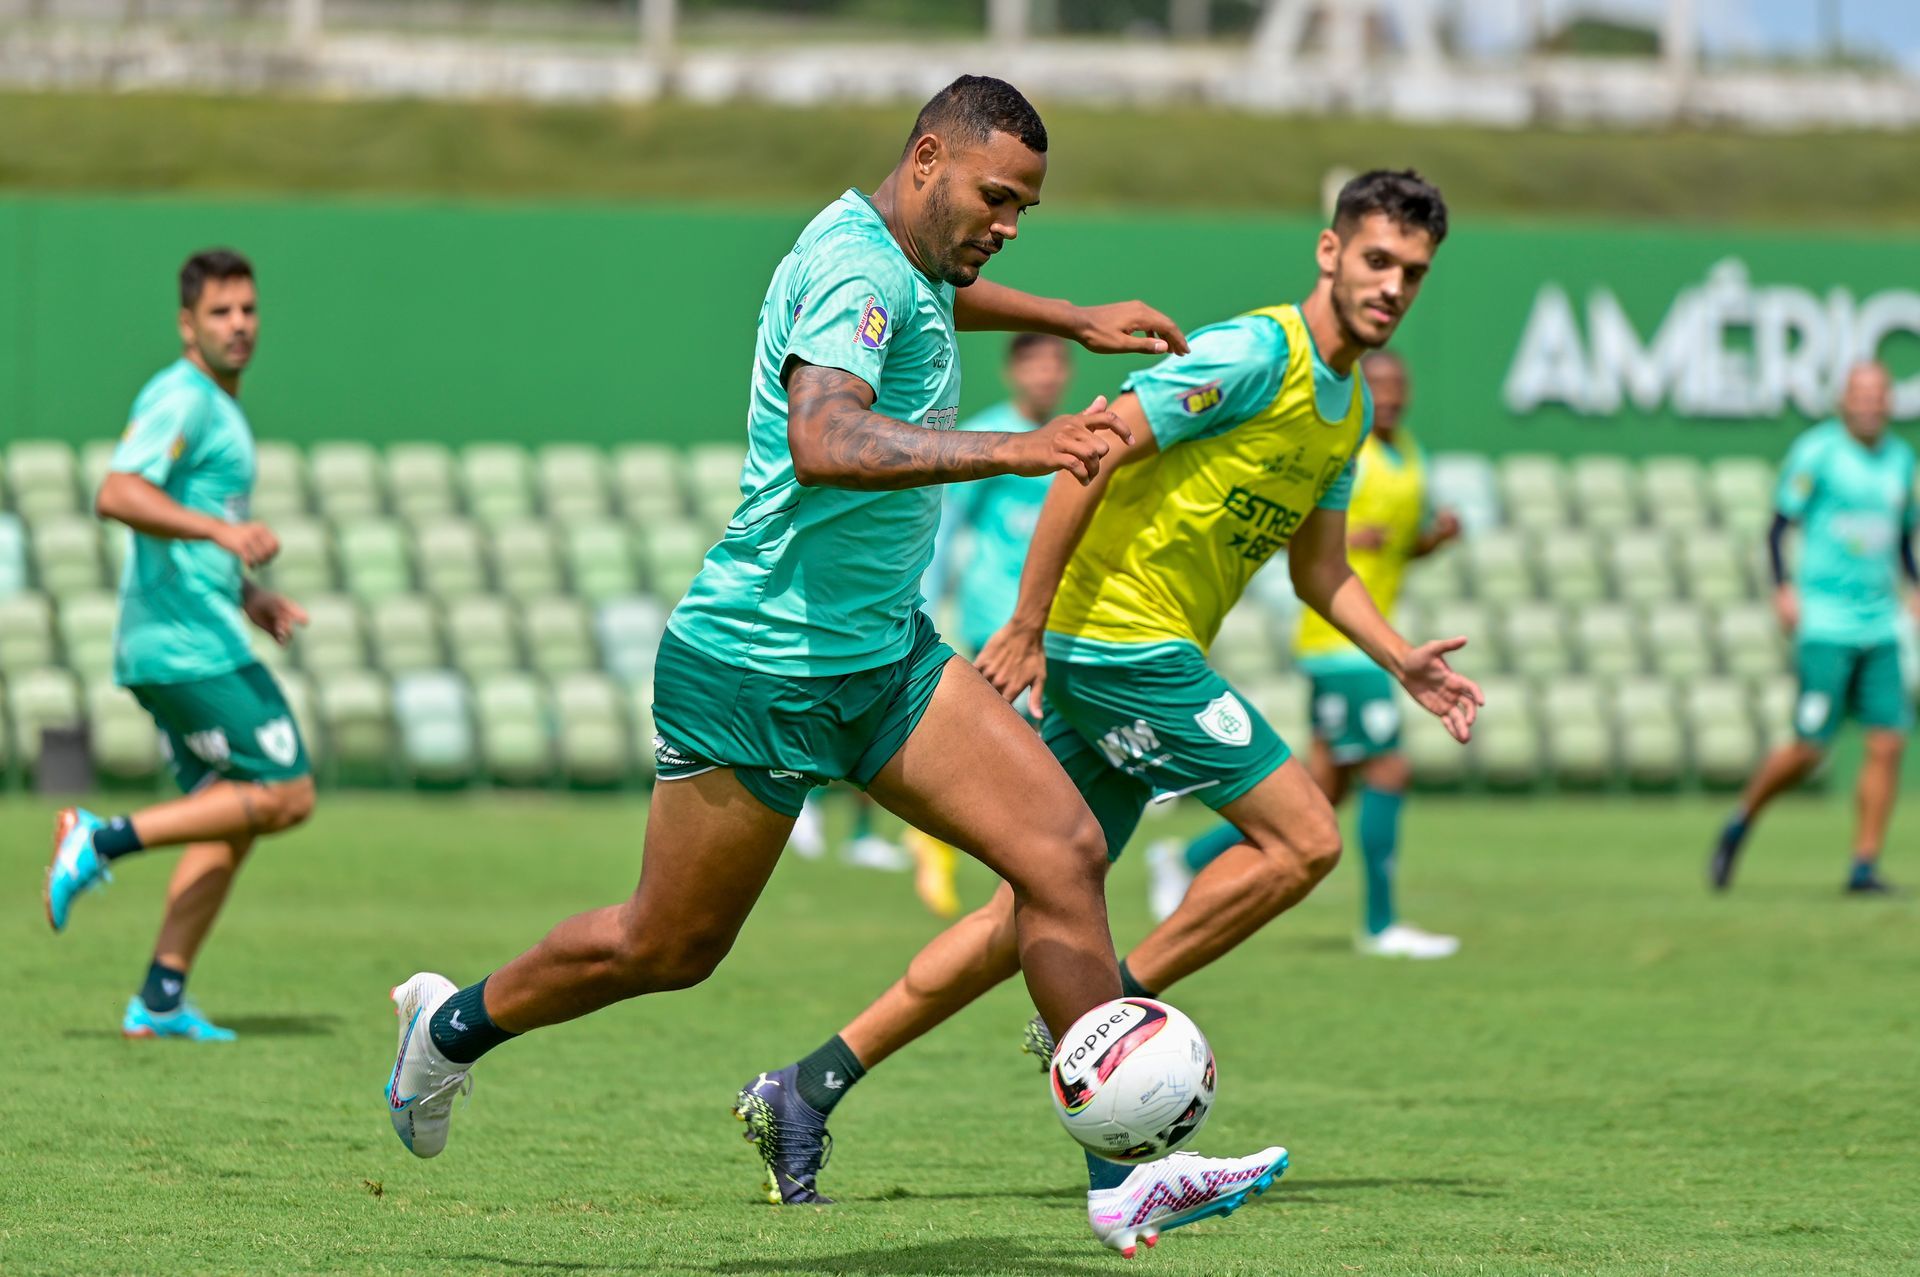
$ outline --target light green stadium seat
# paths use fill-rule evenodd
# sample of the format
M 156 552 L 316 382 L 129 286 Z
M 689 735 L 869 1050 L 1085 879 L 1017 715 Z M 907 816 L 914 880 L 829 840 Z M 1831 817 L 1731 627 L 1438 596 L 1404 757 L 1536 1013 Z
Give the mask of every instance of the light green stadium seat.
M 464 518 L 442 516 L 425 518 L 415 526 L 415 545 L 421 586 L 426 592 L 443 601 L 488 592 L 490 583 L 485 551 L 485 540 L 478 525 Z
M 1678 597 L 1679 591 L 1668 540 L 1661 532 L 1628 529 L 1607 541 L 1609 563 L 1616 595 L 1627 601 L 1645 604 L 1661 603 Z
M 296 631 L 294 650 L 301 667 L 311 673 L 328 674 L 343 670 L 363 669 L 367 664 L 365 633 L 359 604 L 351 596 L 323 595 L 302 601 L 309 615 L 309 623 Z
M 1312 738 L 1312 707 L 1309 703 L 1309 685 L 1306 679 L 1296 675 L 1281 674 L 1269 671 L 1259 675 L 1236 681 L 1237 688 L 1277 733 L 1299 753 L 1303 754 Z
M 1755 457 L 1721 457 L 1709 464 L 1706 475 L 1706 495 L 1719 523 L 1735 535 L 1755 535 L 1763 533 L 1773 519 L 1775 471 L 1771 461 Z
M 368 444 L 360 442 L 334 441 L 315 444 L 310 455 L 310 475 L 317 510 L 343 530 L 347 523 L 381 514 L 386 508 L 385 468 L 379 453 Z
M 389 445 L 386 452 L 386 464 L 393 508 L 402 517 L 416 524 L 428 519 L 449 517 L 459 508 L 459 493 L 452 451 L 442 443 L 415 442 Z
M 549 518 L 569 522 L 585 519 L 607 519 L 612 511 L 608 456 L 600 449 L 587 445 L 554 444 L 541 447 L 535 456 L 535 472 L 541 507 Z
M 1574 656 L 1560 609 L 1552 603 L 1522 602 L 1507 609 L 1501 628 L 1502 645 L 1507 655 L 1506 668 L 1517 674 L 1537 679 L 1568 673 L 1574 666 Z
M 1705 526 L 1712 520 L 1712 509 L 1707 498 L 1704 468 L 1696 458 L 1683 456 L 1649 456 L 1641 464 L 1641 481 L 1646 500 L 1648 521 L 1655 526 L 1671 531 L 1684 531 Z
M 1477 601 L 1454 598 L 1423 605 L 1426 625 L 1425 637 L 1431 639 L 1465 636 L 1469 641 L 1468 652 L 1472 668 L 1489 673 L 1504 667 L 1505 652 L 1492 610 Z
M 1436 508 L 1452 510 L 1470 534 L 1502 524 L 1503 516 L 1494 466 L 1485 455 L 1474 453 L 1436 452 L 1429 459 L 1430 486 Z
M 327 761 L 329 742 L 318 714 L 316 695 L 312 681 L 308 676 L 297 670 L 288 669 L 274 672 L 274 677 L 280 687 L 305 742 L 310 762 L 317 768 Z
M 284 506 L 293 512 L 303 513 L 310 508 L 308 470 L 305 456 L 297 446 L 282 440 L 260 440 L 255 445 L 256 467 L 253 504 L 256 515 L 262 510 L 262 498 L 270 496 L 275 506 Z
M 66 666 L 87 681 L 110 677 L 113 664 L 113 635 L 118 612 L 118 602 L 114 595 L 101 591 L 66 596 L 59 600 L 57 610 L 57 625 Z
M 150 780 L 159 774 L 163 761 L 159 734 L 151 717 L 142 709 L 131 694 L 104 677 L 88 682 L 87 711 L 90 750 L 95 771 L 106 781 L 122 783 Z
M 1414 783 L 1424 789 L 1447 789 L 1459 787 L 1470 775 L 1471 750 L 1454 741 L 1440 720 L 1422 711 L 1407 710 L 1403 708 L 1403 725 L 1402 744 L 1413 773 Z
M 523 666 L 520 627 L 514 608 L 506 598 L 490 595 L 474 595 L 454 600 L 446 605 L 447 633 L 454 667 L 471 677 L 519 669 Z
M 1588 788 L 1604 785 L 1614 774 L 1612 730 L 1604 686 L 1598 679 L 1573 677 L 1551 679 L 1540 690 L 1549 769 L 1557 782 L 1565 787 Z
M 490 780 L 511 785 L 538 785 L 552 779 L 557 763 L 550 725 L 550 710 L 545 690 L 537 680 L 524 674 L 508 673 L 484 677 L 473 689 L 483 765 Z
M 1647 667 L 1642 623 L 1637 612 L 1625 604 L 1595 604 L 1578 610 L 1574 615 L 1572 628 L 1574 643 L 1581 668 L 1593 677 L 1610 678 L 1644 673 Z
M 627 684 L 627 702 L 629 707 L 632 739 L 639 744 L 635 752 L 635 761 L 641 774 L 648 778 L 654 775 L 654 753 L 652 745 L 655 734 L 655 725 L 652 712 L 653 686 L 650 677 Z
M 1502 504 L 1508 525 L 1530 531 L 1566 526 L 1574 521 L 1571 498 L 1568 492 L 1565 469 L 1558 458 L 1542 454 L 1516 453 L 1503 458 L 1499 464 L 1498 479 Z
M 493 527 L 490 540 L 491 555 L 495 577 L 501 591 L 517 599 L 551 595 L 563 591 L 564 583 L 553 526 L 539 519 L 524 518 L 504 521 Z
M 590 613 L 581 600 L 569 596 L 555 595 L 529 600 L 523 608 L 523 623 L 530 665 L 534 670 L 549 676 L 600 668 Z
M 1700 527 L 1680 536 L 1677 546 L 1682 575 L 1688 596 L 1698 602 L 1710 604 L 1724 604 L 1753 597 L 1753 588 L 1748 574 L 1747 559 L 1739 542 L 1723 529 Z
M 1798 692 L 1796 679 L 1783 673 L 1764 676 L 1749 680 L 1749 697 L 1764 746 L 1770 750 L 1794 739 L 1794 716 Z
M 298 517 L 271 524 L 280 542 L 280 551 L 267 567 L 267 578 L 275 589 L 297 600 L 338 590 L 339 582 L 335 567 L 332 534 L 325 522 L 305 517 Z
M 1545 596 L 1563 604 L 1587 604 L 1604 598 L 1608 592 L 1607 577 L 1594 535 L 1584 529 L 1554 529 L 1543 533 L 1535 540 L 1537 573 Z
M 638 564 L 632 540 L 624 524 L 609 519 L 583 519 L 570 522 L 562 528 L 562 551 L 574 593 L 593 601 L 638 593 L 640 586 Z
M 653 596 L 669 606 L 677 603 L 697 572 L 714 538 L 683 522 L 657 523 L 644 528 L 642 544 L 648 587 Z
M 14 734 L 7 706 L 6 680 L 0 677 L 0 787 L 4 786 L 6 778 L 12 770 L 14 749 Z
M 413 583 L 409 537 L 405 526 L 394 519 L 368 516 L 345 523 L 335 522 L 335 536 L 342 580 L 348 592 L 364 600 L 373 600 L 412 591 Z
M 695 498 L 695 518 L 697 526 L 716 530 L 708 541 L 717 540 L 718 530 L 726 527 L 732 520 L 742 499 L 740 492 L 723 489 L 709 489 L 697 494 Z
M 30 538 L 35 568 L 41 590 L 57 596 L 101 588 L 106 582 L 102 566 L 100 524 L 94 519 L 77 515 L 55 515 L 30 524 Z
M 439 786 L 464 784 L 475 776 L 479 760 L 467 682 L 448 672 L 426 672 L 395 679 L 393 694 L 394 717 L 399 731 L 402 763 L 408 777 L 419 784 Z
M 1467 592 L 1466 557 L 1457 543 L 1413 564 L 1403 577 L 1402 596 L 1407 600 L 1419 602 L 1435 602 L 1463 597 Z
M 56 516 L 76 514 L 82 509 L 77 461 L 73 448 L 68 443 L 51 440 L 22 440 L 11 443 L 6 452 L 6 478 L 12 507 L 31 524 Z
M 248 632 L 249 647 L 256 659 L 277 677 L 283 673 L 294 669 L 295 659 L 293 652 L 277 643 L 272 637 L 249 625 Z
M 1580 523 L 1596 531 L 1611 531 L 1639 523 L 1640 507 L 1637 477 L 1630 461 L 1621 455 L 1581 455 L 1573 459 L 1568 470 L 1569 489 Z
M 1534 597 L 1536 590 L 1527 558 L 1527 537 L 1508 529 L 1495 529 L 1484 532 L 1464 541 L 1461 550 L 1467 562 L 1467 572 L 1474 597 L 1493 603 L 1510 603 Z
M 681 517 L 687 510 L 683 458 L 679 450 L 664 444 L 629 444 L 617 448 L 613 455 L 613 484 L 620 511 L 631 523 L 644 524 Z
M 277 533 L 288 523 L 309 518 L 309 508 L 307 503 L 300 501 L 295 493 L 288 489 L 255 489 L 250 502 L 250 517 L 257 521 L 264 522 Z
M 133 534 L 129 528 L 117 523 L 102 523 L 100 530 L 100 543 L 106 561 L 108 586 L 116 586 L 123 578 L 124 569 L 131 547 Z
M 433 601 L 425 595 L 397 595 L 376 602 L 369 607 L 368 628 L 374 665 L 390 675 L 443 668 L 447 662 L 442 643 L 439 612 Z
M 743 446 L 734 444 L 711 443 L 696 445 L 688 450 L 686 461 L 690 490 L 697 499 L 716 494 L 732 494 L 727 508 L 737 505 L 740 495 L 740 482 L 748 450 Z
M 1720 789 L 1742 786 L 1759 757 L 1761 741 L 1749 703 L 1747 686 L 1740 681 L 1726 678 L 1705 678 L 1689 682 L 1684 689 L 1684 711 L 1689 732 L 1695 771 L 1704 784 Z
M 637 597 L 628 599 L 610 600 L 600 605 L 595 614 L 595 628 L 599 638 L 603 664 L 610 673 L 629 681 L 650 677 L 665 621 L 665 609 L 652 599 Z
M 1654 608 L 1648 616 L 1646 628 L 1650 666 L 1654 672 L 1673 680 L 1686 680 L 1700 677 L 1713 671 L 1715 663 L 1704 614 L 1694 604 L 1672 601 Z
M 111 460 L 117 448 L 118 441 L 111 439 L 92 439 L 83 444 L 80 450 L 79 477 L 83 509 L 90 509 L 101 485 L 111 466 Z
M 8 678 L 8 700 L 14 736 L 13 754 L 21 766 L 30 772 L 36 769 L 43 729 L 79 727 L 84 721 L 84 709 L 78 684 L 70 672 L 57 668 L 42 668 L 20 672 Z
M 1523 679 L 1495 677 L 1479 680 L 1486 700 L 1475 721 L 1471 750 L 1476 771 L 1489 786 L 1501 788 L 1521 788 L 1532 784 L 1540 778 L 1544 751 L 1532 690 Z
M 477 520 L 490 524 L 509 519 L 525 518 L 533 514 L 531 462 L 525 449 L 519 444 L 469 444 L 460 454 L 460 474 L 468 509 Z
M 1249 603 L 1230 609 L 1210 650 L 1210 660 L 1231 682 L 1271 675 L 1278 669 L 1278 658 L 1266 618 L 1258 607 Z
M 315 679 L 316 712 L 324 733 L 334 774 L 343 779 L 388 783 L 394 778 L 395 736 L 391 691 L 388 679 L 364 669 L 343 669 Z
M 1714 622 L 1714 634 L 1722 668 L 1730 675 L 1752 679 L 1785 672 L 1788 664 L 1788 643 L 1770 606 L 1760 603 L 1740 603 L 1721 608 Z
M 0 513 L 0 600 L 23 592 L 28 589 L 30 579 L 27 534 L 24 526 L 17 516 L 9 513 Z
M 571 785 L 598 788 L 620 785 L 634 770 L 634 743 L 630 738 L 630 717 L 622 685 L 600 672 L 579 672 L 560 676 L 552 682 L 559 763 L 562 776 Z
M 36 592 L 27 592 L 0 599 L 0 672 L 6 675 L 53 665 L 57 655 L 53 609 L 49 598 Z
M 1658 677 L 1637 677 L 1619 680 L 1615 688 L 1613 714 L 1622 768 L 1629 782 L 1639 787 L 1664 788 L 1678 784 L 1685 771 L 1686 758 L 1685 739 L 1673 685 Z

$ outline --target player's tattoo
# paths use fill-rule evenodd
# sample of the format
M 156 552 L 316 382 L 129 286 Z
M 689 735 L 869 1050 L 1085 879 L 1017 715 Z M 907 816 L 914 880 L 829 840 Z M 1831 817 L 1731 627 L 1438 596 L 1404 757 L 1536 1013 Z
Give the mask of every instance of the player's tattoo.
M 1003 450 L 1007 436 L 997 433 L 936 430 L 910 424 L 872 411 L 873 392 L 864 380 L 842 370 L 798 363 L 788 377 L 789 437 L 797 468 L 831 486 L 858 489 L 898 489 L 986 477 L 1008 472 Z
M 236 785 L 236 791 L 243 809 L 246 828 L 249 834 L 255 835 L 264 832 L 255 804 L 253 795 L 254 785 L 248 784 Z

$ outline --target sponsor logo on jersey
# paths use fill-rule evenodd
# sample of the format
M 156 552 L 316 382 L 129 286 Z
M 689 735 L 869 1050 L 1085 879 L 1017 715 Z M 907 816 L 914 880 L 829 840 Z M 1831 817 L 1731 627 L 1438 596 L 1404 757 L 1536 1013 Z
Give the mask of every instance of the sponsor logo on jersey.
M 957 405 L 930 411 L 922 418 L 922 425 L 927 428 L 937 430 L 952 430 L 957 423 Z
M 198 758 L 209 765 L 217 768 L 225 765 L 230 759 L 229 743 L 222 729 L 215 728 L 186 734 L 184 740 L 189 750 Z
M 1180 392 L 1177 397 L 1181 409 L 1190 416 L 1198 416 L 1218 406 L 1222 399 L 1221 383 L 1218 379 Z
M 792 320 L 797 320 L 803 309 L 806 301 L 806 296 L 802 295 L 794 304 L 790 318 Z
M 856 332 L 856 344 L 868 349 L 879 350 L 885 342 L 889 317 L 886 309 L 876 297 L 868 296 Z
M 1229 691 L 1216 698 L 1194 717 L 1196 722 L 1207 735 L 1223 744 L 1234 747 L 1244 747 L 1252 742 L 1252 718 L 1237 697 Z

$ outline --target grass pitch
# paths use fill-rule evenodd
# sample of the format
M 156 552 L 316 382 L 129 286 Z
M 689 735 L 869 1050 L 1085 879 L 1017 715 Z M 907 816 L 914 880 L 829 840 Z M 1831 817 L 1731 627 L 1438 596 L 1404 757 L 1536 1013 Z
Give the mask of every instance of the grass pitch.
M 379 1099 L 395 1036 L 386 988 L 422 965 L 468 981 L 514 954 L 565 913 L 620 898 L 635 876 L 643 810 L 638 802 L 495 797 L 444 800 L 328 794 L 313 825 L 259 854 L 194 977 L 197 999 L 243 1039 L 227 1047 L 122 1042 L 116 1017 L 143 970 L 169 857 L 125 860 L 107 894 L 81 902 L 68 935 L 47 935 L 37 896 L 49 810 L 28 797 L 3 800 L 6 1085 L 0 1092 L 0 1270 L 8 1274 L 200 1272 L 811 1274 L 1097 1274 L 1124 1264 L 1088 1239 L 1078 1156 L 1053 1123 L 1034 1063 L 1015 1049 L 1028 1004 L 1016 983 L 874 1073 L 836 1114 L 837 1155 L 822 1180 L 841 1207 L 780 1211 L 757 1200 L 755 1158 L 726 1111 L 738 1083 L 817 1044 L 884 985 L 934 929 L 902 878 L 795 860 L 782 867 L 727 966 L 703 988 L 626 1005 L 503 1048 L 484 1062 L 442 1159 L 415 1162 L 392 1137 Z M 1291 1147 L 1295 1168 L 1263 1200 L 1232 1218 L 1174 1232 L 1132 1267 L 1157 1274 L 1892 1274 L 1920 1265 L 1911 1176 L 1916 1148 L 1915 902 L 1842 899 L 1846 807 L 1838 797 L 1787 805 L 1761 829 L 1734 895 L 1710 899 L 1698 871 L 1720 801 L 1416 799 L 1409 809 L 1405 894 L 1414 919 L 1466 937 L 1460 958 L 1421 966 L 1360 960 L 1349 952 L 1357 874 L 1346 867 L 1296 913 L 1170 995 L 1209 1032 L 1221 1062 L 1222 1094 L 1200 1148 L 1244 1153 L 1274 1139 Z M 1114 921 L 1122 949 L 1146 924 L 1138 849 L 1114 876 Z M 965 893 L 978 902 L 991 882 L 975 870 Z

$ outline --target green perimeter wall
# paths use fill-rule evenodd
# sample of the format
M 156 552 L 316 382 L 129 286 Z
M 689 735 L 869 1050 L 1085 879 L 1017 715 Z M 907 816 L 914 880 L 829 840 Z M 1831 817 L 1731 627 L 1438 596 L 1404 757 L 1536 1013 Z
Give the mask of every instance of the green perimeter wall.
M 262 276 L 264 343 L 246 392 L 255 428 L 265 437 L 473 440 L 692 440 L 741 438 L 753 325 L 767 278 L 810 210 L 598 205 L 533 206 L 343 201 L 0 197 L 0 437 L 100 438 L 117 432 L 139 384 L 174 354 L 172 272 L 189 250 L 223 242 L 251 254 Z M 1920 240 L 1910 237 L 1738 235 L 1653 228 L 1489 223 L 1456 209 L 1456 230 L 1399 342 L 1418 378 L 1417 424 L 1430 446 L 1493 450 L 1774 452 L 1829 399 L 1836 375 L 1857 348 L 1876 346 L 1902 378 L 1895 414 L 1920 419 Z M 997 280 L 1089 301 L 1142 295 L 1190 326 L 1304 293 L 1312 283 L 1313 219 L 1076 216 L 1047 206 L 994 267 Z M 968 411 L 997 395 L 997 336 L 964 337 Z M 1082 357 L 1076 394 L 1110 390 L 1136 361 Z

